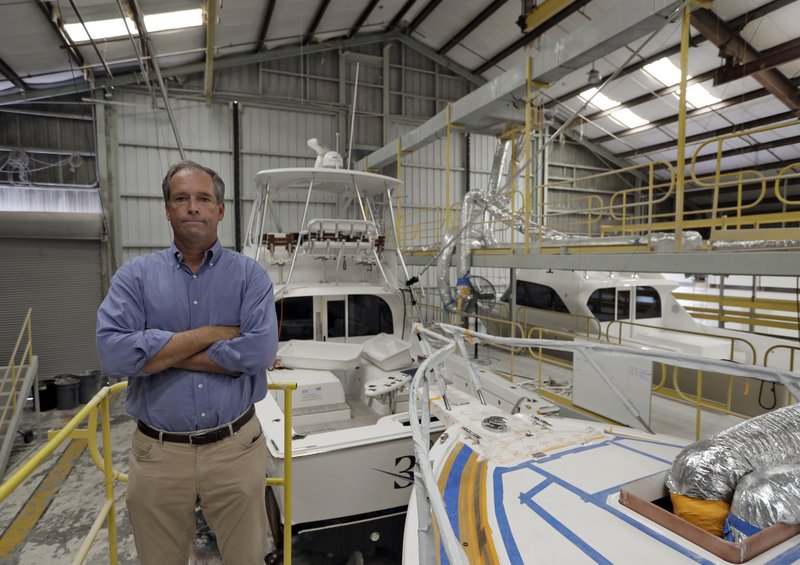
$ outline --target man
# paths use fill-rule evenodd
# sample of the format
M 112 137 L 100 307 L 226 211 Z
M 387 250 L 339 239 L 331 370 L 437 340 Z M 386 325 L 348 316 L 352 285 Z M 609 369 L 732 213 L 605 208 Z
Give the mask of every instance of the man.
M 188 160 L 172 165 L 162 183 L 167 218 L 174 232 L 174 244 L 168 249 L 131 260 L 119 269 L 98 312 L 97 341 L 101 366 L 108 374 L 128 377 L 126 408 L 138 421 L 131 448 L 127 504 L 139 558 L 144 565 L 186 565 L 195 531 L 195 504 L 198 498 L 206 519 L 216 535 L 225 565 L 262 563 L 266 552 L 267 521 L 264 498 L 267 447 L 252 405 L 266 396 L 266 370 L 273 362 L 278 344 L 272 284 L 265 270 L 253 260 L 222 248 L 216 229 L 224 214 L 224 183 L 214 171 Z

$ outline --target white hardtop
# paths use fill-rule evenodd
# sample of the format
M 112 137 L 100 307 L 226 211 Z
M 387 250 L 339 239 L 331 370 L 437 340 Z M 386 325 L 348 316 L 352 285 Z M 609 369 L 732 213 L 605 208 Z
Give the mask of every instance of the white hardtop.
M 367 172 L 344 169 L 316 168 L 287 168 L 283 169 L 271 169 L 260 171 L 255 178 L 257 186 L 266 188 L 271 192 L 292 189 L 308 190 L 309 181 L 314 181 L 313 191 L 320 191 L 338 195 L 355 194 L 356 187 L 362 196 L 370 197 L 402 185 L 402 181 L 388 176 Z
M 396 296 L 398 291 L 385 285 L 381 285 L 358 283 L 337 284 L 333 282 L 309 285 L 303 284 L 293 284 L 287 288 L 286 285 L 275 285 L 275 294 L 279 295 L 283 298 L 309 296 L 332 296 L 356 294 L 367 294 L 379 296 Z
M 540 269 L 518 269 L 516 275 L 518 280 L 547 284 L 553 288 L 559 289 L 563 288 L 570 289 L 574 288 L 589 289 L 605 288 L 611 286 L 617 287 L 634 286 L 651 286 L 670 290 L 679 287 L 677 283 L 665 278 L 661 274 L 646 273 L 641 275 L 637 274 L 605 271 L 556 271 L 550 272 Z

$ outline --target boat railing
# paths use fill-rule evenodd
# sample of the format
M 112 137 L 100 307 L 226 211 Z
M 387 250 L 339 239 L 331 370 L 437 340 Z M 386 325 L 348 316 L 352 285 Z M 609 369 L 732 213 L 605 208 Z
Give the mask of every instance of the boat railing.
M 561 328 L 570 328 L 573 334 L 592 340 L 602 340 L 603 336 L 602 323 L 593 316 L 587 316 L 564 312 L 548 311 L 547 315 L 552 317 Z M 523 306 L 517 306 L 517 311 L 516 320 L 520 322 L 526 330 L 537 327 L 537 323 L 529 322 L 529 317 L 532 318 L 541 315 L 534 309 Z
M 678 343 L 687 336 L 701 336 L 705 339 L 710 340 L 725 346 L 727 350 L 727 361 L 742 362 L 757 364 L 759 360 L 756 347 L 748 340 L 742 337 L 722 335 L 700 331 L 661 327 L 624 320 L 612 320 L 605 327 L 605 340 L 610 343 L 625 344 L 625 339 L 635 341 L 638 333 L 640 338 L 643 334 L 647 334 L 648 339 L 658 339 L 659 335 L 663 339 L 667 336 L 676 336 Z
M 465 358 L 469 369 L 473 362 L 465 355 L 466 349 L 465 343 L 492 343 L 525 348 L 529 350 L 552 349 L 581 355 L 646 431 L 653 433 L 639 413 L 595 359 L 600 355 L 624 356 L 698 371 L 702 382 L 702 372 L 726 372 L 739 377 L 753 377 L 782 384 L 796 395 L 800 392 L 800 376 L 784 370 L 741 364 L 732 364 L 726 361 L 651 348 L 639 348 L 613 344 L 530 338 L 514 338 L 495 336 L 447 324 L 438 324 L 436 328 L 441 334 L 416 323 L 414 330 L 420 337 L 428 354 L 412 379 L 409 397 L 409 412 L 421 414 L 421 419 L 411 418 L 411 427 L 416 459 L 415 476 L 415 499 L 417 503 L 420 563 L 426 563 L 440 552 L 435 542 L 434 523 L 450 563 L 467 563 L 467 559 L 449 520 L 439 484 L 436 480 L 430 458 L 430 411 L 431 385 L 438 385 L 446 412 L 452 411 L 446 396 L 447 388 L 437 374 L 448 356 L 458 349 Z M 472 388 L 476 393 L 481 390 L 479 372 L 472 369 L 469 377 L 478 381 Z M 458 409 L 462 412 L 465 408 L 462 403 Z M 482 397 L 476 395 L 483 405 Z
M 82 544 L 72 562 L 75 565 L 84 563 L 91 547 L 105 522 L 108 532 L 108 544 L 109 564 L 114 565 L 118 563 L 117 528 L 115 506 L 114 481 L 127 483 L 127 474 L 113 468 L 111 435 L 110 404 L 113 397 L 127 388 L 127 382 L 121 382 L 103 388 L 59 430 L 51 430 L 48 434 L 48 441 L 28 458 L 25 462 L 0 485 L 0 504 L 4 501 L 27 479 L 67 440 L 85 442 L 92 460 L 104 474 L 105 501 Z M 291 415 L 292 391 L 297 388 L 297 383 L 268 383 L 269 390 L 283 390 L 285 397 L 286 409 L 284 427 L 285 456 L 284 465 L 284 477 L 266 477 L 266 486 L 284 486 L 284 511 L 283 564 L 291 564 L 291 544 L 292 472 L 291 449 L 292 434 Z M 102 440 L 102 454 L 97 439 L 98 417 L 100 421 L 100 433 Z M 78 428 L 86 420 L 87 428 Z
M 732 323 L 750 327 L 757 327 L 777 329 L 795 337 L 800 329 L 800 322 L 797 317 L 798 305 L 795 299 L 779 299 L 699 293 L 684 293 L 672 292 L 673 297 L 681 301 L 685 309 L 693 318 L 707 320 L 720 324 Z M 706 307 L 707 303 L 715 304 L 717 307 Z

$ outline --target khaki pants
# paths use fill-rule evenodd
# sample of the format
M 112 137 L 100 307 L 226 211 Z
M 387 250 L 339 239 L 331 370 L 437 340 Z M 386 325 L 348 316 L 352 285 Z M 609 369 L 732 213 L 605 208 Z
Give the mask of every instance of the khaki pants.
M 234 435 L 211 444 L 199 446 L 157 440 L 146 436 L 137 429 L 134 435 L 129 463 L 129 480 L 126 499 L 138 554 L 142 565 L 186 565 L 195 532 L 195 503 L 198 496 L 206 520 L 216 536 L 225 565 L 251 565 L 264 562 L 267 539 L 267 518 L 265 504 L 265 487 L 267 446 L 258 420 L 255 416 Z

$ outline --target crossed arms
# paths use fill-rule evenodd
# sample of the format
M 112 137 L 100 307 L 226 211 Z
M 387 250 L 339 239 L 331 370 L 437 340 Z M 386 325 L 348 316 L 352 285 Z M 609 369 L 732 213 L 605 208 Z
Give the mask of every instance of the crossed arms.
M 239 376 L 239 372 L 229 370 L 211 360 L 206 350 L 211 345 L 218 341 L 235 339 L 240 336 L 239 327 L 223 326 L 205 326 L 182 332 L 175 333 L 159 351 L 146 362 L 142 368 L 143 372 L 152 374 L 171 367 L 190 370 Z

